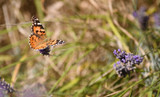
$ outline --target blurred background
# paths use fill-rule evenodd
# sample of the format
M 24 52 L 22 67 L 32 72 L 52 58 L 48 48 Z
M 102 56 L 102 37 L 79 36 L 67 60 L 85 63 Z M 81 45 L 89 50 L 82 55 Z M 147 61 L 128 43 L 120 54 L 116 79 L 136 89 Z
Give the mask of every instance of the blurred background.
M 0 0 L 0 71 L 0 75 L 7 82 L 17 91 L 22 91 L 14 94 L 17 97 L 45 97 L 49 96 L 54 97 L 99 97 L 122 96 L 127 97 L 131 96 L 135 97 L 139 96 L 146 97 L 158 97 L 160 92 L 159 75 L 160 74 L 159 70 L 160 60 L 159 56 L 160 34 L 160 0 L 71 0 Z M 37 51 L 31 49 L 28 43 L 29 42 L 28 38 L 31 33 L 31 27 L 32 23 L 31 19 L 32 15 L 38 17 L 44 28 L 49 39 L 59 39 L 67 42 L 63 45 L 59 45 L 53 48 L 51 52 L 51 56 L 43 56 Z M 113 67 L 113 65 L 117 60 L 113 53 L 113 51 L 119 49 L 145 57 L 144 58 L 143 63 L 137 66 L 135 72 L 130 72 L 130 75 L 123 77 L 119 77 Z

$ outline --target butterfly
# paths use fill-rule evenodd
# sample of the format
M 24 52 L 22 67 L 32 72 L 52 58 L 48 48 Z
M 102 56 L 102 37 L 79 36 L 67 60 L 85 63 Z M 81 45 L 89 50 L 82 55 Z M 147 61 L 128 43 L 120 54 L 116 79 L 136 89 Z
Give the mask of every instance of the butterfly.
M 29 37 L 29 44 L 31 48 L 37 50 L 43 55 L 51 55 L 49 54 L 51 50 L 50 51 L 50 46 L 55 46 L 60 44 L 64 44 L 64 41 L 60 40 L 52 40 L 47 38 L 44 28 L 37 17 L 33 16 L 31 20 L 32 20 L 33 24 L 32 22 L 31 30 L 32 32 L 30 36 Z

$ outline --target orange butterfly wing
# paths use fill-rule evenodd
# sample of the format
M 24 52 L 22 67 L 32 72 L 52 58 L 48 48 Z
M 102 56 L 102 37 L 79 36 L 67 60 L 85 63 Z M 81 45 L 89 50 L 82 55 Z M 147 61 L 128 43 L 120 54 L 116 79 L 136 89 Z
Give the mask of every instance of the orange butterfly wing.
M 30 47 L 34 49 L 43 49 L 47 47 L 47 43 L 44 41 L 47 37 L 44 29 L 42 25 L 38 19 L 39 18 L 37 18 L 33 16 L 32 19 L 33 22 L 31 27 L 32 33 L 29 38 Z
M 34 34 L 32 34 L 29 38 L 29 43 L 31 48 L 36 49 L 43 49 L 47 47 L 48 46 L 46 42 L 45 42 L 43 37 L 39 37 Z
M 32 20 L 33 23 L 32 24 L 31 29 L 33 34 L 38 34 L 40 36 L 46 36 L 46 34 L 44 28 L 40 22 L 39 19 L 33 16 L 31 20 Z
M 29 41 L 31 48 L 36 49 L 43 49 L 49 46 L 54 46 L 59 44 L 63 44 L 65 42 L 61 40 L 46 40 L 45 42 L 45 39 L 41 37 L 35 36 L 37 35 L 32 34 L 29 39 Z

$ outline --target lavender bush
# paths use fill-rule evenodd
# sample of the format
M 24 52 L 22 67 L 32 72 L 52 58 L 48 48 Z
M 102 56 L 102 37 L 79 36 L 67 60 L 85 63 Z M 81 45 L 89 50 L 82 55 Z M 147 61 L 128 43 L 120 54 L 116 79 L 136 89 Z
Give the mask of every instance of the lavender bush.
M 119 76 L 122 77 L 120 76 L 124 76 L 124 77 L 128 74 L 130 74 L 130 72 L 135 70 L 136 69 L 135 65 L 137 64 L 138 66 L 141 62 L 142 64 L 143 59 L 144 58 L 138 55 L 135 55 L 131 53 L 127 53 L 124 51 L 119 50 L 121 49 L 116 50 L 118 51 L 114 50 L 114 52 L 113 52 L 117 59 L 118 57 L 119 61 L 118 62 L 114 64 L 114 68 Z

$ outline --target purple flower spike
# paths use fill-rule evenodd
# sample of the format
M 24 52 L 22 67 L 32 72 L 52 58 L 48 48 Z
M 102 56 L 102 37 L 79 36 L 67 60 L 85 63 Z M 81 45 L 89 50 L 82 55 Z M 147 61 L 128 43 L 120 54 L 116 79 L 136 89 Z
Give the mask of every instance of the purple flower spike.
M 129 75 L 131 71 L 135 71 L 136 67 L 135 68 L 136 63 L 138 66 L 141 62 L 142 64 L 143 59 L 144 58 L 138 55 L 135 55 L 131 53 L 126 53 L 125 51 L 121 51 L 119 48 L 118 51 L 114 50 L 114 55 L 121 61 L 118 61 L 118 62 L 114 64 L 114 68 L 119 76 L 121 77 L 122 75 L 124 77 L 128 74 Z
M 119 61 L 119 62 L 116 63 L 119 65 L 116 65 L 115 69 L 119 77 L 123 77 L 122 76 L 124 77 L 131 72 L 127 70 L 129 69 L 126 69 L 125 65 Z
M 135 64 L 139 64 L 138 65 L 143 61 L 143 58 L 137 55 L 136 54 L 134 58 L 135 60 Z
M 116 63 L 119 65 L 122 63 L 119 61 Z
M 116 68 L 116 64 L 114 64 L 113 66 L 114 70 Z
M 114 55 L 117 55 L 116 56 L 120 61 L 125 63 L 125 59 L 124 61 L 126 53 L 125 51 L 121 51 L 119 48 L 118 51 L 114 50 Z M 115 53 L 116 53 L 117 54 L 115 54 Z
M 147 30 L 148 26 L 149 17 L 146 13 L 146 8 L 145 7 L 141 7 L 138 11 L 134 11 L 133 14 L 133 15 L 138 21 L 142 30 Z
M 121 60 L 123 61 L 121 62 L 126 63 L 126 60 L 124 59 Z
M 113 53 L 115 54 L 113 55 L 117 55 L 117 53 L 115 49 Z
M 0 77 L 0 91 L 3 91 L 1 92 L 6 91 L 9 93 L 12 93 L 16 91 L 6 82 L 4 81 L 6 80 L 2 80 Z
M 119 50 L 118 48 L 118 52 L 121 52 L 120 48 Z

